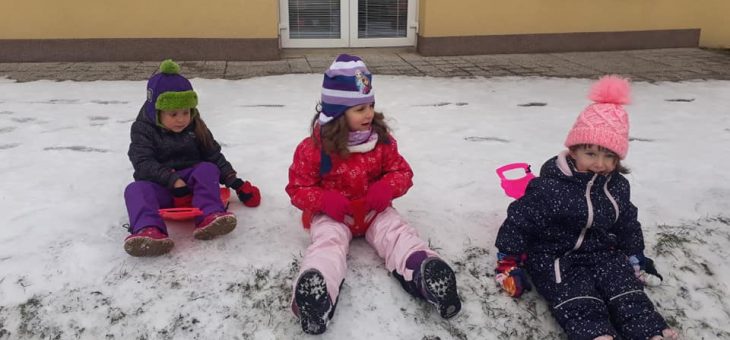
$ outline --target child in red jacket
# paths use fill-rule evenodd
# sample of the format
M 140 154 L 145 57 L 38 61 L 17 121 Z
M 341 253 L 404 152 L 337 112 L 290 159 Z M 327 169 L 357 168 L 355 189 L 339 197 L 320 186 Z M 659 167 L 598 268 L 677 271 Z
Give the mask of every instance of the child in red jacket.
M 346 272 L 346 257 L 352 237 L 363 236 L 385 261 L 386 267 L 408 292 L 435 305 L 442 317 L 449 318 L 457 314 L 461 307 L 454 272 L 428 245 L 391 205 L 392 200 L 405 194 L 412 184 L 412 169 L 400 154 L 382 114 L 374 111 L 374 93 L 372 89 L 372 76 L 364 63 L 359 57 L 341 54 L 325 72 L 320 106 L 312 122 L 312 134 L 297 146 L 289 173 L 289 182 L 286 189 L 294 206 L 304 211 L 303 220 L 305 226 L 309 225 L 312 243 L 306 251 L 298 278 L 294 285 L 292 310 L 299 318 L 304 332 L 311 334 L 322 334 L 334 312 L 340 287 Z

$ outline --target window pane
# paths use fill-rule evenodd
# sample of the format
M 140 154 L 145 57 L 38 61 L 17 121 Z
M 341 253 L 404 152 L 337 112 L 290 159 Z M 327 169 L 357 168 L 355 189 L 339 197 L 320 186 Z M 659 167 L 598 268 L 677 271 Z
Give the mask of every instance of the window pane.
M 340 17 L 341 13 L 340 4 L 340 0 L 289 0 L 289 27 L 291 39 L 340 39 Z
M 407 37 L 407 22 L 408 0 L 358 0 L 358 38 L 382 38 Z

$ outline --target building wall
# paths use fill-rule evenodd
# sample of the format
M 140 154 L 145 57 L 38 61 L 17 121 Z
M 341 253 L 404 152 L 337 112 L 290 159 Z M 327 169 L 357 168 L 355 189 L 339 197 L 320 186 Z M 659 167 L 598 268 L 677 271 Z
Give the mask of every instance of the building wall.
M 695 6 L 700 3 L 704 8 L 702 15 L 698 15 L 698 19 L 702 21 L 702 32 L 700 45 L 704 47 L 715 48 L 730 48 L 730 21 L 728 21 L 728 15 L 730 12 L 730 1 L 724 0 L 704 0 L 700 2 L 695 2 Z
M 448 42 L 445 38 L 460 39 L 465 45 L 479 43 L 479 39 L 463 39 L 467 37 L 495 37 L 503 36 L 513 43 L 519 44 L 520 38 L 554 41 L 576 39 L 575 42 L 590 43 L 596 39 L 624 39 L 633 45 L 629 48 L 636 48 L 638 39 L 648 39 L 647 47 L 656 47 L 658 38 L 669 39 L 665 44 L 692 45 L 693 34 L 699 33 L 698 44 L 703 47 L 724 48 L 730 47 L 730 26 L 724 17 L 730 10 L 730 0 L 622 0 L 600 1 L 572 0 L 529 0 L 507 1 L 485 0 L 421 0 L 419 15 L 419 44 L 437 41 Z M 622 35 L 587 34 L 577 35 L 573 33 L 596 33 L 625 32 Z M 480 42 L 494 44 L 500 42 L 493 39 Z M 611 45 L 619 50 L 622 45 L 617 42 Z M 626 32 L 641 32 L 638 36 L 632 36 Z M 589 48 L 576 46 L 577 51 Z
M 270 60 L 279 58 L 279 0 L 219 0 L 206 2 L 189 0 L 0 0 L 0 61 L 84 61 L 157 60 L 169 56 L 182 60 Z M 715 48 L 730 48 L 730 25 L 725 18 L 730 11 L 730 0 L 521 0 L 507 1 L 485 0 L 419 0 L 418 51 L 425 55 L 571 51 L 700 46 Z
M 184 59 L 218 59 L 249 60 L 278 58 L 278 0 L 226 0 L 204 1 L 182 0 L 127 0 L 121 1 L 95 0 L 6 0 L 0 3 L 0 61 L 16 59 L 31 61 L 35 59 L 68 60 L 113 60 L 156 59 L 173 51 Z M 106 49 L 109 53 L 100 53 L 99 49 Z
M 204 1 L 180 0 L 127 0 L 121 1 L 99 0 L 6 0 L 0 2 L 0 39 L 119 38 L 256 38 L 276 38 L 278 34 L 278 2 L 270 0 L 226 0 Z M 167 12 L 169 15 L 157 14 Z

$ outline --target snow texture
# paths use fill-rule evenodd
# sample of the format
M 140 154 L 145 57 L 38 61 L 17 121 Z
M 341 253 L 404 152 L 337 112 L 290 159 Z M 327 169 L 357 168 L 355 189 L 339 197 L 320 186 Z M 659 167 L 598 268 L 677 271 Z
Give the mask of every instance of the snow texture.
M 170 254 L 156 258 L 132 258 L 122 248 L 128 220 L 123 200 L 124 187 L 132 180 L 132 168 L 127 156 L 129 129 L 145 97 L 144 81 L 44 82 L 18 83 L 0 77 L 0 214 L 4 217 L 0 237 L 0 339 L 307 339 L 288 307 L 292 282 L 309 239 L 284 190 L 294 147 L 307 134 L 321 86 L 321 75 L 285 75 L 233 81 L 195 79 L 191 80 L 200 97 L 200 112 L 240 175 L 260 187 L 263 195 L 262 206 L 252 209 L 233 201 L 230 209 L 239 216 L 239 227 L 230 234 L 210 241 L 193 240 L 191 223 L 170 223 L 169 228 L 176 245 Z M 502 192 L 494 169 L 510 162 L 529 162 L 536 170 L 547 159 L 561 151 L 564 139 L 577 114 L 590 102 L 586 96 L 593 80 L 529 78 L 424 78 L 375 75 L 376 108 L 386 114 L 403 153 L 415 172 L 414 187 L 394 205 L 455 269 L 463 305 L 462 313 L 449 321 L 441 319 L 433 306 L 408 296 L 384 268 L 383 262 L 361 238 L 352 242 L 347 276 L 335 315 L 322 339 L 560 339 L 565 336 L 554 322 L 544 301 L 533 291 L 516 301 L 501 293 L 493 279 L 496 234 L 511 200 Z M 633 83 L 632 104 L 627 106 L 631 123 L 631 142 L 626 164 L 634 171 L 628 177 L 644 230 L 648 256 L 654 258 L 665 284 L 646 290 L 660 311 L 685 339 L 730 339 L 730 174 L 730 109 L 730 81 L 700 81 L 674 83 Z

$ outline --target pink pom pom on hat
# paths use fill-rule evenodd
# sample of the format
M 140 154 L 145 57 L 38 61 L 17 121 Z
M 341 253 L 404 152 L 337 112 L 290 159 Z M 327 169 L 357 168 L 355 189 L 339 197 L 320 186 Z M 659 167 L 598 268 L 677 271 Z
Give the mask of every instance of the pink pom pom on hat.
M 565 147 L 584 144 L 592 144 L 604 147 L 616 153 L 620 159 L 624 159 L 628 151 L 629 134 L 629 118 L 622 105 L 630 103 L 630 85 L 627 79 L 612 74 L 601 78 L 592 86 L 589 97 L 594 103 L 586 107 L 578 116 L 565 141 Z

